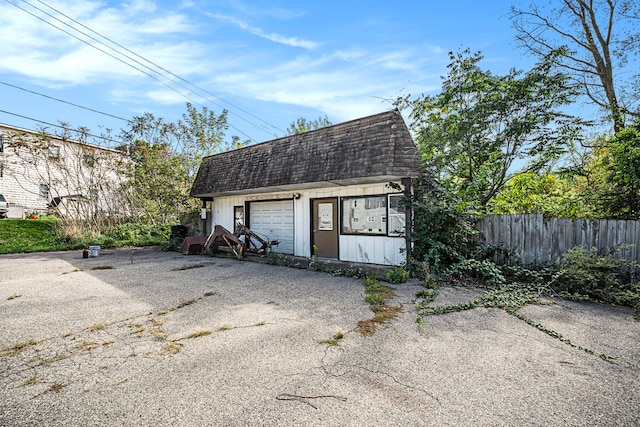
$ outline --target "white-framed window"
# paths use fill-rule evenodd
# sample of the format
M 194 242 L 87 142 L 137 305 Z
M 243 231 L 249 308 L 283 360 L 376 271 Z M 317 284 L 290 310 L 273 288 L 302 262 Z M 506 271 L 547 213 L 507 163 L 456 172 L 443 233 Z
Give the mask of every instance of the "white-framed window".
M 342 234 L 356 234 L 383 235 L 387 235 L 387 224 L 386 220 L 387 214 L 387 195 L 377 195 L 375 196 L 344 197 L 341 200 L 342 214 L 342 223 L 341 230 Z
M 59 158 L 60 153 L 60 149 L 59 146 L 54 145 L 50 145 L 48 148 L 48 154 L 50 158 Z
M 0 153 L 4 151 L 4 136 L 2 135 L 0 135 Z
M 45 184 L 40 184 L 39 187 L 39 198 L 42 198 L 48 200 L 49 198 L 49 185 Z
M 404 236 L 406 228 L 406 220 L 405 209 L 402 202 L 404 195 L 400 194 L 389 194 L 388 212 L 389 219 L 388 224 L 388 234 L 391 236 Z
M 83 154 L 83 161 L 85 165 L 89 167 L 93 167 L 95 162 L 95 159 L 93 155 L 89 154 L 85 154 L 84 156 Z
M 404 236 L 406 224 L 405 213 L 401 201 L 404 196 L 401 194 L 389 194 L 385 195 L 361 196 L 345 197 L 341 198 L 341 234 L 396 236 Z

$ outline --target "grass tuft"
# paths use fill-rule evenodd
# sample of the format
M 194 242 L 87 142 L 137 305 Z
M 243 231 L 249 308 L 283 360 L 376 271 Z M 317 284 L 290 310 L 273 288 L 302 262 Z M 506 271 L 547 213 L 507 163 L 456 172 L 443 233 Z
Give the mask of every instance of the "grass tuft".
M 161 329 L 159 328 L 157 329 L 152 329 L 150 332 L 151 335 L 155 338 L 159 340 L 164 340 L 167 338 L 168 334 Z
M 31 347 L 38 345 L 43 340 L 30 340 L 18 343 L 0 350 L 0 356 L 5 357 L 11 357 L 16 356 L 20 354 L 24 351 Z
M 346 334 L 343 330 L 339 330 L 332 336 L 334 337 L 319 341 L 321 344 L 325 344 L 329 347 L 339 346 L 341 341 L 344 337 Z
M 171 342 L 172 343 L 167 343 L 163 348 L 164 351 L 171 354 L 175 354 L 179 353 L 182 349 L 182 344 Z
M 105 329 L 107 325 L 103 323 L 98 323 L 100 324 L 95 324 L 91 326 L 90 326 L 89 330 L 92 331 L 96 331 Z
M 81 343 L 80 343 L 75 346 L 77 349 L 86 351 L 90 351 L 98 347 L 98 344 L 94 342 L 85 341 Z
M 28 386 L 37 384 L 43 380 L 43 377 L 37 375 L 27 380 L 22 383 L 23 386 Z
M 196 338 L 212 334 L 214 332 L 210 329 L 200 329 L 192 332 L 186 337 L 187 339 Z

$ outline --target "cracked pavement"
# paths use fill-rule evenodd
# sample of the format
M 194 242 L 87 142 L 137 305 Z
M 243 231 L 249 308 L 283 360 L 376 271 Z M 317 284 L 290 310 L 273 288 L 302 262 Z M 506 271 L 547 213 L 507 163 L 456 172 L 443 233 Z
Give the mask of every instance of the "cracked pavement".
M 361 280 L 300 269 L 146 249 L 103 250 L 98 258 L 82 259 L 81 251 L 0 256 L 0 425 L 25 426 L 196 426 L 207 425 L 322 426 L 529 425 L 640 425 L 640 323 L 630 309 L 599 304 L 561 301 L 554 305 L 525 306 L 519 313 L 561 334 L 579 346 L 593 350 L 595 355 L 569 346 L 501 310 L 481 308 L 426 318 L 420 328 L 413 306 L 418 283 L 395 285 L 395 303 L 405 309 L 396 319 L 366 338 L 355 331 L 358 321 L 372 317 Z M 479 291 L 444 286 L 434 304 L 452 304 L 477 298 Z M 346 332 L 337 347 L 320 343 L 340 331 Z M 605 361 L 597 355 L 604 354 L 616 359 Z

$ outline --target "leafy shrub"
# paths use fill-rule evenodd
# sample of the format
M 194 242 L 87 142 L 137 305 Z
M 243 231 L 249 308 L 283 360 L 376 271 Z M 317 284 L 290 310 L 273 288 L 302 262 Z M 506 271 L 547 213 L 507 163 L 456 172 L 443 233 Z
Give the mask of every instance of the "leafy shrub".
M 581 247 L 577 247 L 570 250 L 564 255 L 557 278 L 554 284 L 554 290 L 565 293 L 586 295 L 597 300 L 636 307 L 636 310 L 640 309 L 640 284 L 637 280 L 638 264 L 625 259 L 615 257 L 614 253 L 604 256 L 598 256 L 594 250 L 588 251 Z
M 405 268 L 401 267 L 395 267 L 397 268 L 390 269 L 385 272 L 386 282 L 394 284 L 404 283 L 408 280 L 409 276 L 409 272 Z

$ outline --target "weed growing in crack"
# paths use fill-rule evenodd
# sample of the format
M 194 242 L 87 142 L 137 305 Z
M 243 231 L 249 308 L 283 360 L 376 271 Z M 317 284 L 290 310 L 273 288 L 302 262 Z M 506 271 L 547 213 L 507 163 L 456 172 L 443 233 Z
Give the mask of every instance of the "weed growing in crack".
M 176 306 L 176 309 L 179 309 L 195 303 L 196 301 L 197 303 L 197 299 L 193 298 L 195 299 L 187 300 L 183 301 Z
M 164 324 L 164 321 L 153 316 L 148 318 L 149 322 L 150 322 L 155 326 L 160 326 Z
M 332 336 L 334 337 L 319 341 L 321 344 L 325 344 L 329 347 L 339 346 L 341 341 L 344 337 L 345 336 L 345 332 L 341 330 L 339 330 Z
M 22 386 L 29 386 L 37 384 L 43 381 L 43 377 L 37 375 L 27 380 L 22 383 Z
M 55 363 L 71 358 L 71 354 L 61 354 L 49 359 L 45 359 L 40 361 L 39 366 L 50 366 Z
M 374 312 L 374 316 L 370 319 L 359 321 L 356 330 L 365 336 L 372 336 L 375 330 L 383 324 L 391 321 L 402 311 L 401 307 L 388 305 L 387 300 L 394 297 L 393 288 L 387 286 L 381 285 L 375 277 L 367 276 L 363 280 L 365 287 L 365 294 L 364 298 L 370 305 L 371 310 Z
M 139 324 L 131 324 L 130 323 L 129 328 L 131 328 L 133 332 L 131 333 L 136 335 L 136 337 L 141 338 L 144 334 L 145 329 L 146 329 L 143 325 Z
M 98 347 L 98 344 L 94 342 L 84 341 L 84 342 L 77 344 L 75 347 L 80 350 L 86 351 L 90 351 Z
M 232 325 L 228 324 L 224 323 L 226 324 L 219 325 L 221 326 L 217 329 L 220 331 L 223 331 L 228 330 L 232 328 Z
M 214 332 L 210 329 L 199 329 L 197 330 L 192 332 L 188 335 L 187 335 L 186 339 L 189 339 L 196 338 L 212 334 Z
M 103 266 L 95 266 L 90 269 L 93 270 L 110 270 L 115 268 L 113 266 L 105 265 Z
M 393 284 L 398 284 L 407 282 L 409 278 L 409 272 L 405 268 L 400 266 L 390 269 L 385 272 L 385 277 L 387 282 Z
M 263 321 L 260 321 L 256 323 L 255 322 L 255 326 L 262 326 L 266 325 L 266 321 L 265 320 L 261 320 Z
M 16 299 L 22 297 L 22 294 L 20 294 L 14 293 L 14 294 L 8 297 L 7 296 L 7 300 L 11 300 Z
M 184 265 L 172 269 L 171 271 L 182 271 L 196 268 L 200 268 L 206 266 L 203 264 L 184 264 Z
M 0 356 L 5 357 L 11 357 L 16 356 L 20 354 L 27 349 L 36 346 L 44 340 L 32 340 L 34 339 L 18 343 L 0 350 Z
M 107 325 L 103 323 L 98 323 L 100 324 L 95 324 L 91 326 L 90 326 L 89 330 L 92 331 L 96 331 L 105 329 Z
M 171 354 L 175 354 L 179 353 L 182 349 L 183 345 L 178 343 L 172 342 L 165 344 L 163 348 L 164 351 Z
M 67 384 L 55 383 L 57 384 L 54 384 L 48 389 L 44 392 L 54 392 L 59 393 L 63 388 L 67 386 Z
M 168 336 L 168 334 L 161 329 L 159 328 L 157 329 L 152 329 L 150 332 L 150 333 L 155 339 L 160 340 L 165 340 Z
M 427 306 L 437 295 L 437 289 L 429 289 L 421 290 L 416 295 L 423 300 L 415 306 L 418 312 L 418 322 L 423 328 L 424 324 L 424 317 L 430 315 L 440 315 L 455 312 L 469 310 L 477 307 L 498 308 L 503 310 L 531 326 L 571 347 L 584 351 L 589 354 L 596 355 L 593 350 L 575 344 L 557 332 L 518 313 L 521 308 L 528 304 L 544 304 L 540 299 L 539 288 L 533 285 L 512 282 L 487 291 L 479 298 L 466 302 L 453 305 L 433 306 Z M 607 362 L 616 358 L 606 354 L 602 354 L 598 356 Z

